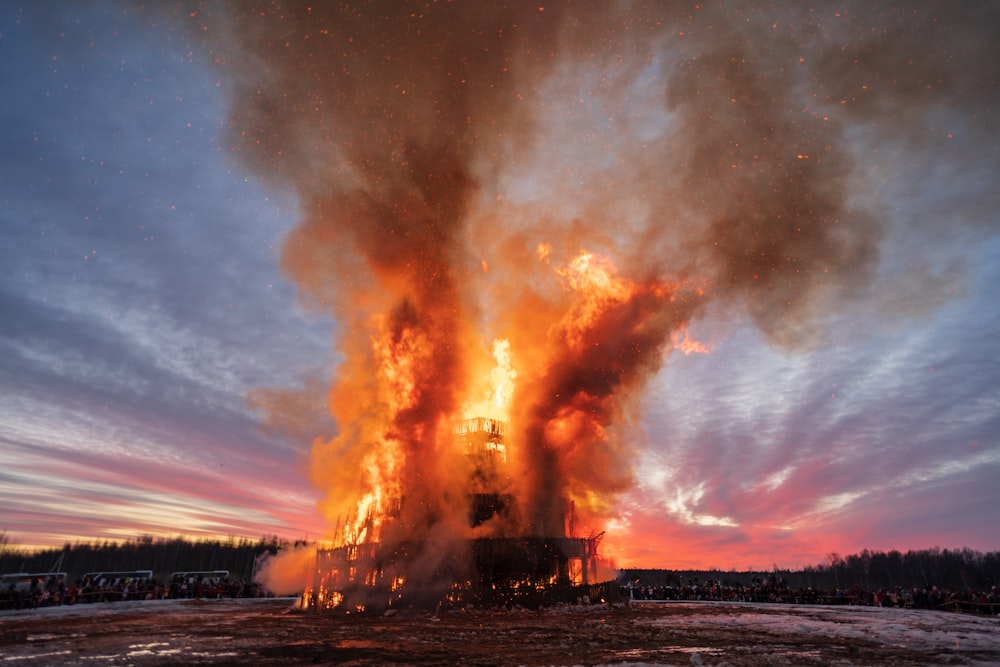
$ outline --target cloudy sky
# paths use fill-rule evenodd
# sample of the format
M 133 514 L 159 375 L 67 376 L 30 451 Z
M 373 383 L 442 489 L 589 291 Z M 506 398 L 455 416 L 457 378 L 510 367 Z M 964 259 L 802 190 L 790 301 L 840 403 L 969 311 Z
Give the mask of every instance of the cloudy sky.
M 230 133 L 235 82 L 180 14 L 148 14 L 117 3 L 5 5 L 0 10 L 0 527 L 11 543 L 36 546 L 151 535 L 324 537 L 306 466 L 309 434 L 328 438 L 337 428 L 321 415 L 335 358 L 336 316 L 312 304 L 280 269 L 282 241 L 299 223 L 303 202 L 293 189 L 235 154 Z M 759 293 L 743 286 L 695 311 L 688 332 L 704 351 L 664 350 L 664 366 L 643 385 L 633 488 L 620 495 L 603 546 L 619 565 L 751 567 L 798 566 L 865 549 L 1000 548 L 1000 298 L 1000 240 L 998 236 L 997 15 L 972 7 L 969 16 L 945 18 L 939 41 L 910 40 L 927 50 L 873 55 L 874 61 L 913 62 L 929 71 L 916 90 L 942 89 L 941 95 L 913 105 L 905 93 L 874 99 L 863 112 L 841 112 L 842 100 L 825 101 L 837 129 L 818 131 L 843 163 L 833 184 L 852 210 L 863 210 L 864 256 L 831 264 L 839 292 L 822 291 L 796 305 L 808 318 L 771 317 Z M 648 59 L 624 87 L 609 86 L 584 105 L 607 61 L 576 61 L 548 69 L 534 93 L 549 113 L 536 129 L 537 143 L 495 176 L 512 206 L 589 219 L 585 199 L 627 217 L 631 209 L 616 196 L 593 195 L 595 182 L 626 190 L 625 177 L 603 177 L 616 155 L 638 164 L 636 145 L 661 145 L 674 127 L 702 120 L 692 99 L 708 89 L 671 72 L 690 47 L 673 46 Z M 814 20 L 833 43 L 935 21 L 934 5 L 908 15 L 888 10 L 849 20 L 820 3 Z M 680 172 L 690 163 L 695 180 L 663 178 L 662 191 L 697 193 L 676 215 L 697 221 L 693 200 L 712 206 L 711 168 L 726 182 L 731 153 L 709 160 L 713 137 L 670 162 Z M 252 398 L 262 388 L 314 388 L 315 405 L 295 404 L 299 420 L 288 429 L 263 428 Z M 794 25 L 786 15 L 742 17 L 719 10 L 717 21 Z M 699 38 L 725 52 L 736 28 Z M 674 37 L 702 27 L 697 16 L 679 27 L 658 26 Z M 591 194 L 546 202 L 546 193 L 570 191 L 576 184 Z M 856 94 L 889 80 L 860 74 Z M 643 163 L 656 179 L 667 162 Z M 600 104 L 615 96 L 614 121 Z
M 245 397 L 253 386 L 288 383 L 328 367 L 330 321 L 297 309 L 295 291 L 281 276 L 276 257 L 281 238 L 296 217 L 294 200 L 277 197 L 233 166 L 219 135 L 226 121 L 223 85 L 191 50 L 180 31 L 117 5 L 46 4 L 32 9 L 6 5 L 2 10 L 2 229 L 2 430 L 0 434 L 2 527 L 13 543 L 52 545 L 78 539 L 114 539 L 146 534 L 315 536 L 312 493 L 297 467 L 297 451 L 287 443 L 262 435 Z

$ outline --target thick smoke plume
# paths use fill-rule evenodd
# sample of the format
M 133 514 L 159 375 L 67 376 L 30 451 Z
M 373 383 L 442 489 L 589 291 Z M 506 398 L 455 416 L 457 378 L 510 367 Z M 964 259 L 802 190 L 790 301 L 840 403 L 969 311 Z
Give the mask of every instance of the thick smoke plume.
M 231 145 L 242 162 L 299 197 L 302 221 L 285 243 L 282 264 L 306 300 L 334 313 L 340 359 L 328 397 L 340 435 L 313 444 L 311 480 L 328 494 L 322 508 L 341 531 L 365 494 L 373 504 L 404 496 L 394 539 L 445 540 L 469 531 L 463 512 L 465 465 L 451 426 L 489 395 L 494 339 L 507 341 L 514 392 L 501 416 L 510 422 L 511 493 L 518 497 L 520 513 L 486 529 L 505 534 L 563 534 L 566 501 L 572 502 L 582 529 L 597 529 L 633 476 L 635 399 L 694 317 L 707 312 L 745 312 L 775 344 L 791 348 L 817 344 L 826 312 L 865 295 L 877 275 L 882 225 L 859 155 L 926 150 L 945 141 L 935 122 L 955 111 L 989 124 L 996 97 L 995 63 L 982 67 L 979 50 L 996 30 L 995 6 L 971 3 L 829 4 L 661 3 L 389 2 L 208 5 L 190 15 L 232 88 Z

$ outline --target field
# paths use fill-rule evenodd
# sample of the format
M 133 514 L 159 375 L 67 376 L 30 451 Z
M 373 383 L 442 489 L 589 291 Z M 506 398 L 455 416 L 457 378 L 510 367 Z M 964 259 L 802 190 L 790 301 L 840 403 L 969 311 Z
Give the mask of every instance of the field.
M 0 613 L 0 663 L 7 665 L 333 664 L 344 665 L 728 665 L 735 667 L 766 665 L 859 665 L 899 666 L 1000 664 L 1000 618 L 899 609 L 680 602 L 556 607 L 538 611 L 401 612 L 391 616 L 322 615 L 296 610 L 291 599 L 248 599 L 240 600 L 175 600 L 94 604 Z

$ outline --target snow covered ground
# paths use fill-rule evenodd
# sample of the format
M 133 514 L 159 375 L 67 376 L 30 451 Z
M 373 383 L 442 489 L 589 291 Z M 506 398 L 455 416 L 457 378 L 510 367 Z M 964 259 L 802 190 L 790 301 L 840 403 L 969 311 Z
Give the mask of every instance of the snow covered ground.
M 0 612 L 0 665 L 44 665 L 289 664 L 304 663 L 363 665 L 624 665 L 742 667 L 769 665 L 813 665 L 914 667 L 928 665 L 1000 666 L 1000 617 L 981 617 L 923 610 L 697 602 L 637 603 L 622 608 L 603 605 L 512 611 L 468 610 L 437 614 L 402 611 L 392 616 L 323 615 L 295 610 L 293 599 L 181 600 L 111 603 Z
M 733 637 L 744 636 L 759 644 L 761 650 L 747 653 L 771 653 L 776 664 L 822 664 L 809 659 L 822 653 L 818 646 L 829 644 L 846 647 L 845 656 L 828 664 L 866 664 L 851 660 L 852 646 L 870 645 L 884 649 L 886 653 L 899 659 L 927 660 L 926 664 L 1000 665 L 1000 617 L 977 617 L 950 612 L 854 606 L 723 604 L 724 613 L 676 615 L 650 621 L 654 625 L 667 624 L 673 630 L 701 635 Z M 711 655 L 719 652 L 709 645 L 700 660 L 711 665 Z M 797 650 L 795 645 L 814 647 L 807 650 Z

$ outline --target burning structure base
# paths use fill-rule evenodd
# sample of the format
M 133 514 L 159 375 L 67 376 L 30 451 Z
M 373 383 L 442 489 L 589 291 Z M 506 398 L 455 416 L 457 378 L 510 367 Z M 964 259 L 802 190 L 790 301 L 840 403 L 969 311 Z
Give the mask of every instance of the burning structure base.
M 435 608 L 464 606 L 537 608 L 558 603 L 613 601 L 617 599 L 617 586 L 612 582 L 595 583 L 597 567 L 596 549 L 601 537 L 581 538 L 505 537 L 475 539 L 443 545 L 436 553 L 430 553 L 427 543 L 403 543 L 390 549 L 378 544 L 353 545 L 318 551 L 313 588 L 302 602 L 310 608 L 351 612 L 379 612 L 391 608 Z M 414 578 L 414 562 L 433 560 L 435 564 Z
M 498 536 L 436 542 L 398 540 L 393 542 L 363 541 L 318 551 L 311 590 L 304 594 L 303 607 L 350 612 L 378 612 L 393 608 L 435 608 L 468 606 L 501 607 L 519 606 L 533 608 L 563 602 L 616 601 L 618 588 L 613 582 L 597 583 L 598 549 L 603 533 L 584 538 L 563 536 Z M 506 426 L 497 420 L 479 418 L 461 422 L 454 431 L 470 459 L 472 474 L 468 490 L 470 528 L 474 528 L 511 508 L 514 498 L 498 489 L 507 462 L 503 442 Z M 399 510 L 397 506 L 381 520 L 391 522 Z M 370 516 L 365 535 L 373 534 L 374 519 Z

